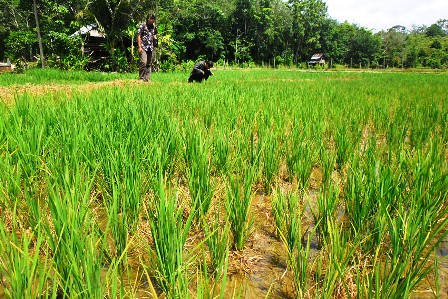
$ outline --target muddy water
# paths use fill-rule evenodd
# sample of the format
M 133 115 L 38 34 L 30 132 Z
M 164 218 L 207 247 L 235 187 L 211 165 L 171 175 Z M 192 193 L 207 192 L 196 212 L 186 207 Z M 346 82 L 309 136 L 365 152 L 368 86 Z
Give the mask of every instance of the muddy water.
M 421 283 L 415 292 L 411 296 L 412 299 L 431 299 L 435 298 L 444 299 L 448 299 L 448 237 L 443 241 L 438 248 L 435 253 L 438 261 L 438 276 L 439 290 L 437 291 L 433 288 L 436 280 L 434 273 L 430 273 L 427 278 L 423 281 Z
M 254 200 L 252 213 L 254 220 L 253 233 L 243 251 L 231 251 L 229 258 L 228 280 L 224 298 L 230 298 L 237 297 L 249 299 L 272 298 L 295 298 L 292 273 L 287 267 L 287 253 L 284 246 L 275 236 L 275 225 L 271 211 L 271 198 L 259 194 Z M 439 264 L 439 277 L 440 289 L 439 298 L 448 299 L 448 236 L 440 245 L 436 252 Z M 132 289 L 134 298 L 150 298 L 148 291 L 148 283 L 141 270 L 136 267 L 128 276 L 122 278 L 125 285 Z M 410 297 L 413 298 L 423 299 L 436 298 L 435 293 L 431 287 L 434 283 L 435 279 L 432 273 Z M 305 215 L 304 221 L 307 226 L 312 224 L 309 214 Z M 0 298 L 6 298 L 3 288 L 0 283 Z M 317 246 L 313 246 L 311 256 L 317 253 Z M 307 210 L 306 214 L 311 213 Z
M 226 298 L 231 298 L 233 294 L 241 293 L 241 297 L 249 299 L 269 298 L 294 298 L 294 286 L 291 272 L 287 267 L 287 253 L 283 243 L 278 240 L 275 235 L 275 225 L 274 221 L 270 215 L 270 199 L 266 200 L 266 196 L 260 195 L 255 198 L 253 203 L 254 208 L 252 212 L 254 219 L 253 235 L 248 241 L 244 250 L 240 252 L 233 252 L 230 257 L 229 278 L 226 290 Z
M 240 253 L 241 257 L 241 264 L 248 260 L 249 270 L 244 273 L 236 273 L 229 275 L 230 279 L 226 290 L 226 298 L 231 298 L 233 294 L 237 294 L 241 291 L 241 298 L 280 298 L 294 298 L 294 285 L 291 271 L 287 267 L 287 253 L 283 244 L 275 237 L 275 225 L 270 206 L 271 199 L 260 195 L 255 198 L 253 212 L 254 218 L 255 232 L 253 237 L 247 245 L 247 248 Z M 435 275 L 432 273 L 424 280 L 419 285 L 410 297 L 417 299 L 435 298 L 448 299 L 448 235 L 435 252 L 438 260 L 438 281 L 439 287 L 438 291 L 434 290 Z M 313 226 L 311 212 L 308 207 L 305 211 L 305 219 L 303 219 L 303 225 L 312 229 Z M 319 250 L 315 242 L 312 242 L 310 257 L 317 255 Z M 307 195 L 311 197 L 311 202 L 316 198 L 317 193 L 312 191 Z
M 439 261 L 439 278 L 441 290 L 440 291 L 440 298 L 448 298 L 448 236 L 447 236 L 436 251 L 436 254 Z

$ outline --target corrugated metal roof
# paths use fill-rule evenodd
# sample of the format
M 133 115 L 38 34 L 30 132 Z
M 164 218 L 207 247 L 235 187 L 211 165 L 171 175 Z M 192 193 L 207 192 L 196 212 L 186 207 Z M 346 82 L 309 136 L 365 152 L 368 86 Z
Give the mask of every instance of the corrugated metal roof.
M 90 36 L 100 37 L 104 37 L 104 34 L 98 31 L 97 26 L 98 25 L 92 24 L 82 27 L 77 31 L 70 36 L 86 35 L 88 32 Z
M 318 53 L 314 54 L 311 58 L 312 59 L 320 59 L 323 55 L 323 53 Z

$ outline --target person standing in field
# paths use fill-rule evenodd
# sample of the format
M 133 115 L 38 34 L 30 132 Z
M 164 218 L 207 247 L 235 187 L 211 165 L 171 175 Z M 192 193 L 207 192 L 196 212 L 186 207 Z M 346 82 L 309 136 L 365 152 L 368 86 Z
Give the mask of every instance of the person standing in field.
M 137 35 L 138 51 L 140 56 L 139 65 L 139 80 L 145 82 L 149 82 L 151 73 L 151 65 L 153 61 L 153 54 L 157 40 L 157 28 L 154 23 L 155 21 L 155 16 L 152 14 L 148 14 L 146 18 L 146 22 L 141 24 L 138 29 Z
M 210 70 L 213 66 L 213 62 L 211 61 L 199 61 L 199 62 L 195 64 L 188 80 L 189 83 L 192 83 L 194 81 L 201 83 L 203 80 L 207 80 L 209 77 L 213 75 L 213 74 Z

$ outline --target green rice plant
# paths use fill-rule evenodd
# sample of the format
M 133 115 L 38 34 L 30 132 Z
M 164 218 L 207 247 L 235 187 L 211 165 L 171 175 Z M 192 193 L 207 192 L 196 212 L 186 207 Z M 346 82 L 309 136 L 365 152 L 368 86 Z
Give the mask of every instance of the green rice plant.
M 304 141 L 302 142 L 297 139 L 293 137 L 295 141 L 292 144 L 290 151 L 287 155 L 286 161 L 289 172 L 298 179 L 298 183 L 300 188 L 308 188 L 315 160 L 315 151 L 313 143 L 310 141 Z
M 143 188 L 143 179 L 140 171 L 143 159 L 143 152 L 142 145 L 137 136 L 130 134 L 125 137 L 118 137 L 115 139 L 121 140 L 121 144 L 116 144 L 114 139 L 104 145 L 97 153 L 99 162 L 98 167 L 101 174 L 96 181 L 98 183 L 101 194 L 101 198 L 106 209 L 107 219 L 107 225 L 103 229 L 105 234 L 112 237 L 114 247 L 111 255 L 121 256 L 125 251 L 128 246 L 128 242 L 138 224 L 141 207 L 141 200 Z M 126 264 L 126 258 L 124 258 L 122 263 Z
M 374 221 L 379 210 L 380 204 L 384 207 L 388 207 L 393 199 L 394 195 L 389 196 L 388 192 L 393 189 L 386 189 L 394 186 L 381 186 L 382 181 L 380 175 L 385 177 L 391 172 L 387 172 L 387 167 L 377 160 L 376 138 L 372 138 L 366 151 L 364 161 L 359 157 L 354 158 L 351 165 L 347 171 L 347 182 L 344 188 L 344 214 L 347 218 L 349 224 L 349 228 L 353 231 L 353 236 L 358 236 L 359 233 L 364 236 L 367 232 L 370 237 L 373 232 Z M 388 182 L 393 182 L 390 176 Z
M 247 165 L 251 165 L 251 161 L 252 153 L 251 155 L 252 147 L 251 143 L 246 135 L 249 133 L 243 132 L 240 129 L 235 131 L 232 139 L 234 140 L 234 150 L 230 152 L 229 163 L 226 174 L 231 172 L 235 169 L 241 169 L 247 166 Z
M 141 192 L 141 180 L 139 172 L 139 166 L 132 161 L 120 161 L 125 156 L 111 157 L 109 163 L 106 167 L 111 167 L 117 171 L 109 180 L 109 184 L 111 188 L 111 192 L 103 191 L 103 200 L 107 215 L 107 224 L 104 230 L 105 235 L 111 233 L 115 251 L 114 255 L 121 256 L 126 250 L 128 243 L 130 237 L 135 230 L 139 219 L 139 215 L 141 206 L 140 202 Z M 122 260 L 126 264 L 126 257 Z
M 14 211 L 13 227 L 10 233 L 4 226 L 4 218 L 0 222 L 0 237 L 2 241 L 0 243 L 0 278 L 1 276 L 0 284 L 3 288 L 4 294 L 7 298 L 37 298 L 42 296 L 48 291 L 49 267 L 49 259 L 48 252 L 45 248 L 45 241 L 39 228 L 36 228 L 36 236 L 32 230 L 23 230 L 17 223 Z
M 375 261 L 375 272 L 373 276 L 376 292 L 380 297 L 395 298 L 409 297 L 414 289 L 431 271 L 433 265 L 429 260 L 434 249 L 441 241 L 440 236 L 445 237 L 448 232 L 442 232 L 448 221 L 446 218 L 440 219 L 440 216 L 436 216 L 435 219 L 431 219 L 431 215 L 427 211 L 409 212 L 401 208 L 397 216 L 389 218 L 389 231 L 391 239 L 390 258 Z M 446 206 L 442 211 L 446 215 L 447 210 Z
M 331 178 L 335 167 L 336 159 L 336 154 L 330 150 L 329 149 L 325 149 L 325 145 L 321 144 L 320 148 L 319 153 L 320 158 L 319 163 L 321 167 L 322 171 L 322 185 L 324 186 L 328 186 L 331 182 Z
M 39 202 L 41 198 L 42 188 L 42 171 L 45 166 L 43 162 L 48 151 L 48 140 L 45 128 L 46 126 L 45 113 L 38 113 L 33 110 L 33 104 L 27 102 L 27 99 L 21 99 L 17 101 L 17 105 L 10 109 L 4 121 L 5 127 L 5 136 L 7 140 L 2 146 L 1 154 L 5 170 L 2 181 L 7 189 L 7 194 L 12 195 L 11 199 L 22 198 L 26 200 L 26 205 L 21 204 L 17 207 L 20 213 L 28 216 L 23 218 L 28 222 L 28 226 L 35 228 L 40 219 L 39 210 Z
M 251 130 L 249 134 L 249 140 L 248 147 L 245 149 L 248 151 L 247 156 L 249 164 L 250 165 L 255 169 L 259 169 L 261 165 L 261 161 L 263 153 L 263 144 L 260 136 L 261 132 L 259 131 Z
M 336 162 L 337 166 L 341 169 L 347 161 L 349 158 L 350 153 L 353 151 L 352 147 L 353 141 L 350 137 L 348 132 L 347 131 L 347 127 L 345 123 L 342 123 L 337 129 L 335 135 L 334 134 L 334 139 L 336 146 Z
M 387 129 L 385 131 L 386 138 L 388 145 L 390 155 L 395 151 L 396 151 L 398 147 L 403 145 L 403 141 L 405 140 L 408 129 L 408 125 L 406 119 L 403 119 L 403 117 L 407 116 L 407 112 L 401 111 L 394 114 L 394 118 L 389 121 Z
M 51 223 L 47 223 L 44 227 L 54 263 L 54 267 L 59 279 L 59 288 L 58 292 L 64 296 L 86 296 L 92 298 L 99 298 L 104 296 L 104 291 L 102 278 L 103 262 L 103 254 L 101 238 L 98 234 L 95 222 L 89 211 L 90 199 L 90 194 L 92 182 L 91 177 L 83 168 L 68 168 L 67 164 L 62 174 L 48 178 L 48 202 L 51 214 Z
M 154 183 L 158 184 L 158 173 L 162 172 L 164 176 L 166 176 L 168 180 L 173 178 L 179 158 L 179 149 L 182 143 L 180 139 L 179 132 L 180 128 L 172 119 L 167 111 L 159 111 L 153 106 L 149 106 L 147 111 L 141 111 L 142 107 L 136 106 L 135 109 L 137 115 L 144 113 L 139 118 L 139 123 L 136 129 L 134 145 L 130 145 L 130 150 L 136 150 L 135 147 L 141 151 L 140 171 L 141 175 L 146 180 L 142 182 L 142 187 L 147 187 Z M 146 118 L 150 119 L 149 124 Z
M 289 253 L 292 254 L 298 243 L 301 242 L 302 234 L 302 226 L 301 221 L 304 215 L 303 198 L 296 194 L 298 193 L 289 192 L 285 194 L 278 189 L 272 203 L 272 209 L 276 225 L 277 234 L 285 245 Z M 299 194 L 303 196 L 303 193 Z
M 199 156 L 205 155 L 208 149 L 206 144 L 204 143 L 205 139 L 203 138 L 202 133 L 199 128 L 195 128 L 194 124 L 189 124 L 184 133 L 184 145 L 185 149 L 183 152 L 184 156 L 184 160 L 187 168 L 191 166 L 195 159 Z
M 329 238 L 329 234 L 331 233 L 331 225 L 336 222 L 338 215 L 340 204 L 339 194 L 340 192 L 338 186 L 331 184 L 326 188 L 322 188 L 319 196 L 317 200 L 317 205 L 316 209 L 311 209 L 312 216 L 313 216 L 318 243 L 322 245 L 325 240 Z
M 409 297 L 413 291 L 418 285 L 432 270 L 433 265 L 430 261 L 433 251 L 448 233 L 446 229 L 448 222 L 446 217 L 448 213 L 448 207 L 446 203 L 448 180 L 446 176 L 446 171 L 438 167 L 440 159 L 437 146 L 428 148 L 428 153 L 422 154 L 421 150 L 416 151 L 414 158 L 410 154 L 406 161 L 409 166 L 399 168 L 398 174 L 386 169 L 371 171 L 378 181 L 377 185 L 372 184 L 372 180 L 365 180 L 363 183 L 381 191 L 376 197 L 380 204 L 377 217 L 381 223 L 381 229 L 385 230 L 375 243 L 382 243 L 381 245 L 377 245 L 373 251 L 375 255 L 373 266 L 374 271 L 365 275 L 364 284 L 373 287 L 376 298 L 398 298 Z
M 4 73 L 0 78 L 1 85 L 5 86 L 10 85 L 39 84 L 44 84 L 57 81 L 60 84 L 68 84 L 76 86 L 82 83 L 98 82 L 102 82 L 121 79 L 134 79 L 135 74 L 127 73 L 116 73 L 94 72 L 86 72 L 82 70 L 75 70 L 67 71 L 51 68 L 39 69 L 41 68 L 30 68 L 23 74 L 19 75 L 12 73 Z
M 11 109 L 8 118 L 9 121 L 6 130 L 8 137 L 7 150 L 14 154 L 14 162 L 19 162 L 20 160 L 23 178 L 31 186 L 38 179 L 41 166 L 41 158 L 46 149 L 45 120 L 42 115 L 33 112 L 34 106 L 26 96 L 25 98 L 18 99 L 13 109 Z
M 439 111 L 437 104 L 426 104 L 426 103 L 422 105 L 420 104 L 415 105 L 412 110 L 412 117 L 413 121 L 409 123 L 409 139 L 411 146 L 417 149 L 423 148 L 433 135 L 435 129 L 435 125 L 437 122 Z
M 107 216 L 107 222 L 103 232 L 105 236 L 110 234 L 111 235 L 114 247 L 113 248 L 112 256 L 119 257 L 125 255 L 129 242 L 130 235 L 132 231 L 130 227 L 129 219 L 127 210 L 122 208 L 122 199 L 120 195 L 120 191 L 115 186 L 114 184 L 113 188 L 111 198 L 106 197 L 105 203 Z M 127 261 L 126 258 L 123 259 L 124 265 Z
M 353 232 L 353 239 L 360 237 L 364 239 L 362 247 L 365 253 L 374 252 L 382 245 L 383 239 L 387 226 L 386 215 L 392 211 L 396 206 L 402 204 L 401 199 L 408 183 L 406 180 L 407 175 L 396 169 L 394 165 L 387 161 L 381 161 L 380 152 L 376 145 L 377 139 L 373 137 L 368 140 L 369 145 L 366 149 L 363 158 L 354 158 L 350 167 L 347 172 L 347 183 L 344 189 L 344 215 L 349 227 Z
M 233 247 L 237 250 L 242 250 L 249 236 L 251 227 L 253 223 L 253 219 L 250 214 L 250 209 L 252 197 L 252 183 L 253 177 L 252 170 L 250 167 L 249 169 L 245 169 L 243 174 L 233 174 L 229 173 L 227 176 L 228 179 L 226 196 L 225 207 L 230 224 L 230 229 L 233 236 Z
M 151 205 L 148 211 L 148 216 L 151 220 L 151 231 L 154 242 L 155 252 L 157 259 L 157 280 L 161 288 L 168 298 L 185 298 L 188 294 L 188 280 L 186 276 L 185 270 L 183 250 L 194 213 L 191 213 L 184 224 L 182 216 L 183 210 L 177 206 L 177 196 L 172 194 L 169 190 L 167 194 L 162 178 L 160 177 L 159 184 L 154 191 L 155 195 L 154 201 Z
M 282 241 L 285 245 L 288 252 L 288 264 L 292 271 L 294 276 L 294 282 L 297 295 L 298 298 L 304 298 L 308 283 L 309 275 L 307 275 L 309 268 L 310 256 L 309 258 L 312 234 L 305 235 L 302 225 L 302 219 L 304 215 L 303 198 L 299 198 L 299 195 L 291 192 L 284 194 L 278 190 L 276 196 L 273 202 L 273 208 L 274 218 L 276 223 L 277 233 Z M 307 237 L 307 241 L 305 242 L 305 237 Z M 303 196 L 302 192 L 300 195 Z
M 9 206 L 13 204 L 13 199 L 20 198 L 22 190 L 22 175 L 21 171 L 20 164 L 13 164 L 12 158 L 10 154 L 2 151 L 0 162 L 0 208 L 4 209 Z
M 265 130 L 264 135 L 261 139 L 264 139 L 262 147 L 263 147 L 262 153 L 263 169 L 263 177 L 264 189 L 267 194 L 271 194 L 272 190 L 272 185 L 275 178 L 277 178 L 280 165 L 280 151 L 278 142 L 277 137 L 267 130 Z
M 188 185 L 192 202 L 192 207 L 196 214 L 196 218 L 199 219 L 205 217 L 208 213 L 214 192 L 210 175 L 210 165 L 208 149 L 208 145 L 203 145 L 201 138 L 195 142 L 200 143 L 191 147 L 199 147 L 195 150 L 195 154 L 191 157 L 190 166 L 187 170 Z
M 242 165 L 232 165 L 235 167 L 243 167 L 246 165 L 250 165 L 254 171 L 254 175 L 257 174 L 258 175 L 261 166 L 263 150 L 262 139 L 261 141 L 260 133 L 257 127 L 253 128 L 249 125 L 243 127 L 239 129 L 238 133 L 235 137 L 235 143 L 236 148 L 234 153 L 235 157 L 238 157 L 238 161 L 234 161 L 233 163 L 239 163 Z
M 228 259 L 229 247 L 227 243 L 223 256 L 223 259 L 219 267 L 214 270 L 211 270 L 214 276 L 210 276 L 205 255 L 203 253 L 202 263 L 197 272 L 197 283 L 196 294 L 195 298 L 201 298 L 205 299 L 218 298 L 217 293 L 219 290 L 219 297 L 220 299 L 224 298 L 226 288 L 227 280 Z
M 160 124 L 160 128 L 165 128 L 160 130 L 160 134 L 156 140 L 158 144 L 157 150 L 160 151 L 160 157 L 158 161 L 153 161 L 157 167 L 161 168 L 160 170 L 156 168 L 154 171 L 155 174 L 162 172 L 169 180 L 173 175 L 176 169 L 176 162 L 178 158 L 178 149 L 181 143 L 179 139 L 179 135 L 177 127 L 168 117 L 164 117 Z
M 299 189 L 309 189 L 310 169 L 318 182 L 317 213 L 315 230 L 295 246 L 294 271 L 298 285 L 310 290 L 304 296 L 329 297 L 347 294 L 361 298 L 405 296 L 414 290 L 419 277 L 435 264 L 425 257 L 446 229 L 444 214 L 447 170 L 446 151 L 448 110 L 445 74 L 301 72 L 286 70 L 217 70 L 212 89 L 184 83 L 187 72 L 156 73 L 152 85 L 133 85 L 135 74 L 119 76 L 78 72 L 71 73 L 31 70 L 23 76 L 0 76 L 0 86 L 50 81 L 79 86 L 45 94 L 32 94 L 34 88 L 18 89 L 14 100 L 0 106 L 0 214 L 16 207 L 18 247 L 23 246 L 21 236 L 29 225 L 35 237 L 41 236 L 48 247 L 41 250 L 48 272 L 43 297 L 133 297 L 140 278 L 135 278 L 129 283 L 130 273 L 136 272 L 133 253 L 146 262 L 141 250 L 130 251 L 135 236 L 142 233 L 139 226 L 142 198 L 158 197 L 159 173 L 169 182 L 175 182 L 174 175 L 196 178 L 202 169 L 214 183 L 227 175 L 238 181 L 240 204 L 245 198 L 244 169 L 251 168 L 252 180 L 273 188 L 278 166 L 286 160 L 291 180 L 297 178 Z M 184 281 L 180 295 L 193 296 L 193 271 L 188 271 L 198 255 L 189 251 L 188 257 L 183 252 L 178 281 Z M 202 257 L 223 252 L 217 244 L 225 237 L 210 222 L 207 236 L 197 248 L 204 251 Z M 204 286 L 208 281 L 219 288 L 211 258 L 197 275 L 204 294 L 219 294 Z M 316 263 L 311 250 L 307 258 L 307 237 L 315 234 L 321 240 Z M 330 203 L 332 183 L 342 187 L 335 214 L 331 213 Z M 95 91 L 81 83 L 105 81 L 115 78 L 124 79 Z M 344 276 L 357 278 L 358 293 L 349 294 L 350 280 L 344 285 Z M 102 265 L 101 287 L 97 293 L 90 292 L 97 279 L 98 265 Z M 224 197 L 228 203 L 233 196 L 231 184 L 227 183 Z M 207 155 L 192 147 L 200 140 L 207 148 Z M 0 246 L 9 247 L 12 236 L 6 233 Z M 237 226 L 226 219 L 235 240 Z M 147 275 L 155 278 L 150 261 L 146 266 Z M 398 281 L 386 277 L 390 273 L 400 276 Z M 192 163 L 208 156 L 207 163 Z M 315 88 L 317 82 L 326 82 L 321 88 Z M 250 224 L 250 214 L 241 218 Z M 101 231 L 93 221 L 100 220 Z M 157 265 L 157 276 L 164 280 Z M 89 264 L 75 263 L 79 258 Z M 98 211 L 106 210 L 98 219 Z M 274 285 L 269 294 L 277 291 Z M 421 224 L 418 232 L 415 222 Z
M 220 218 L 218 213 L 215 213 L 215 217 L 214 217 L 208 222 L 204 220 L 202 221 L 202 225 L 205 236 L 205 243 L 209 250 L 211 262 L 211 268 L 210 270 L 214 272 L 218 275 L 222 269 L 223 265 L 228 253 L 230 228 L 229 222 L 226 222 L 223 227 L 221 222 L 220 224 Z
M 309 288 L 310 281 L 309 274 L 311 267 L 310 262 L 311 260 L 310 255 L 311 241 L 314 234 L 308 234 L 305 242 L 305 235 L 302 236 L 301 241 L 297 243 L 297 247 L 291 252 L 289 258 L 289 262 L 291 266 L 294 277 L 294 282 L 296 293 L 299 298 L 305 298 L 307 292 Z M 302 232 L 299 233 L 302 234 Z
M 224 131 L 220 130 L 218 132 L 213 140 L 213 155 L 212 157 L 217 173 L 221 174 L 225 174 L 227 172 L 229 165 L 230 148 L 229 144 L 229 140 L 230 134 Z
M 348 284 L 347 278 L 350 276 L 352 270 L 351 265 L 356 263 L 355 259 L 356 257 L 355 253 L 360 243 L 350 243 L 351 238 L 344 229 L 342 225 L 337 225 L 334 220 L 329 220 L 328 227 L 327 225 L 328 234 L 324 237 L 322 249 L 325 257 L 320 259 L 320 263 L 324 263 L 324 268 L 322 264 L 317 267 L 319 268 L 317 278 L 317 290 L 316 292 L 320 298 L 333 298 L 337 294 L 342 297 L 346 297 L 350 298 L 352 294 Z

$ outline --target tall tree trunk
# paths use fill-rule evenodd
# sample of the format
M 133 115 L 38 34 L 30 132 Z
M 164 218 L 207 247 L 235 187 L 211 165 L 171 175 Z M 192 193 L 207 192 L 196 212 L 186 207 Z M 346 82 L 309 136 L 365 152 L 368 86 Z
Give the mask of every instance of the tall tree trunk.
M 40 52 L 40 56 L 42 68 L 45 68 L 45 60 L 43 50 L 43 48 L 41 34 L 40 30 L 38 17 L 37 10 L 36 0 L 33 0 L 33 7 L 35 18 L 37 30 L 39 47 Z

